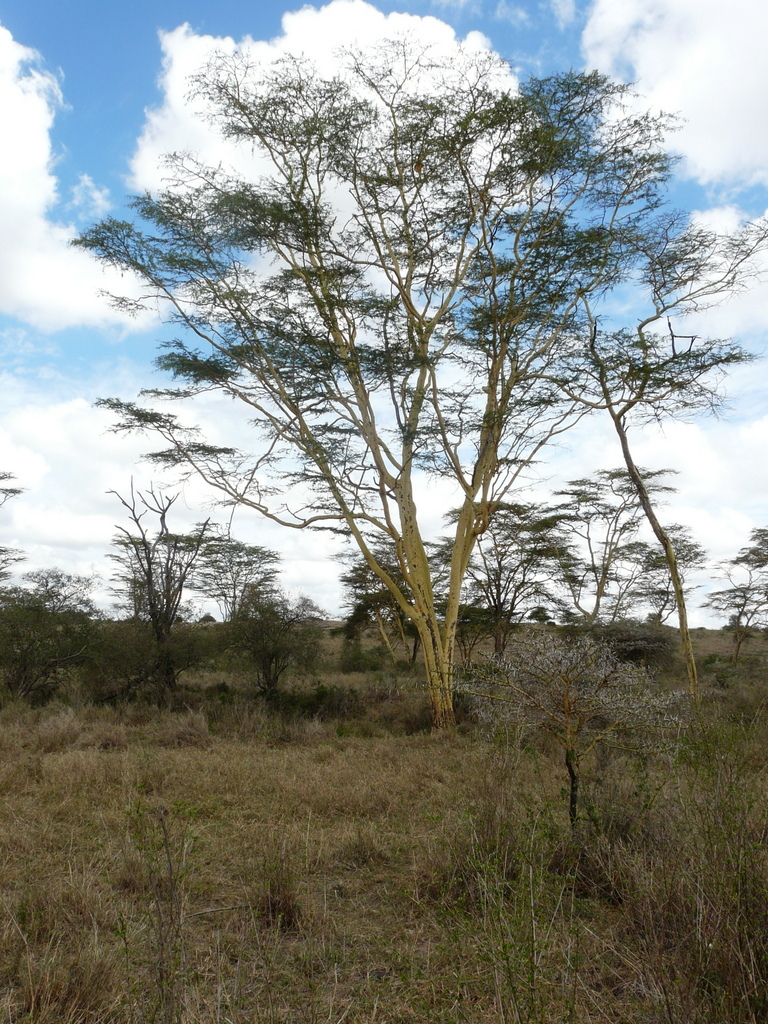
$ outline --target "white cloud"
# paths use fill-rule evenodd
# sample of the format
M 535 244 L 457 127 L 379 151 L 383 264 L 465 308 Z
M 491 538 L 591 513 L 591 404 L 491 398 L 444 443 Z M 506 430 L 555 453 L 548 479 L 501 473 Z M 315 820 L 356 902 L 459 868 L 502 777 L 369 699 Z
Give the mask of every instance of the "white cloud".
M 131 163 L 130 186 L 136 190 L 161 188 L 167 177 L 165 155 L 175 152 L 190 152 L 208 164 L 216 165 L 221 162 L 242 170 L 254 166 L 243 153 L 222 142 L 202 119 L 202 101 L 190 96 L 190 78 L 203 68 L 215 51 L 231 54 L 238 50 L 244 50 L 254 63 L 266 65 L 287 54 L 303 55 L 312 60 L 322 73 L 331 74 L 339 71 L 339 51 L 351 48 L 367 48 L 386 38 L 403 37 L 428 45 L 438 53 L 452 53 L 460 45 L 469 50 L 488 50 L 490 43 L 480 32 L 470 32 L 460 43 L 453 28 L 437 18 L 400 13 L 385 14 L 362 0 L 334 0 L 321 8 L 306 6 L 282 16 L 283 34 L 270 41 L 257 41 L 247 37 L 237 43 L 232 37 L 197 36 L 187 24 L 159 35 L 164 59 L 159 85 L 163 93 L 162 105 L 146 112 L 145 124 Z
M 560 28 L 564 28 L 573 22 L 576 16 L 576 9 L 575 0 L 550 0 L 553 12 Z
M 172 527 L 183 531 L 209 516 L 223 524 L 229 513 L 210 506 L 212 494 L 197 478 L 179 486 L 163 478 L 140 457 L 157 445 L 157 438 L 113 435 L 114 415 L 92 406 L 94 396 L 114 394 L 133 395 L 149 380 L 127 364 L 109 367 L 85 380 L 26 381 L 0 373 L 0 392 L 6 397 L 0 412 L 0 470 L 14 473 L 23 493 L 0 509 L 0 545 L 21 548 L 28 558 L 18 566 L 18 573 L 51 566 L 86 575 L 97 573 L 105 581 L 96 598 L 107 609 L 112 603 L 107 584 L 112 567 L 106 556 L 118 524 L 126 525 L 125 513 L 112 491 L 128 494 L 132 478 L 139 491 L 153 485 L 180 495 L 173 509 Z M 288 531 L 244 508 L 237 510 L 231 531 L 238 539 L 281 551 L 283 558 L 282 584 L 292 592 L 303 591 L 328 610 L 337 611 L 341 602 L 338 575 L 329 559 L 335 544 L 312 533 Z M 212 435 L 221 417 L 221 402 L 214 396 L 191 411 Z M 246 422 L 238 422 L 236 440 L 247 443 L 249 431 Z M 88 397 L 71 397 L 76 390 Z
M 711 614 L 701 607 L 705 594 L 716 586 L 717 563 L 733 557 L 748 540 L 753 527 L 768 525 L 768 462 L 763 455 L 768 445 L 768 416 L 746 422 L 701 417 L 692 422 L 669 421 L 660 426 L 630 427 L 629 437 L 634 458 L 639 465 L 652 470 L 667 469 L 677 471 L 668 481 L 676 490 L 658 510 L 662 522 L 687 525 L 708 554 L 707 567 L 692 581 L 701 588 L 693 595 L 689 609 L 692 625 L 717 625 Z M 534 489 L 537 499 L 545 500 L 566 481 L 591 476 L 596 470 L 620 468 L 623 464 L 619 443 L 607 417 L 598 415 L 586 420 L 566 438 L 566 445 L 541 466 L 546 479 Z M 647 527 L 644 535 L 649 542 L 656 543 Z
M 77 185 L 71 189 L 72 200 L 70 205 L 76 209 L 79 215 L 88 220 L 102 218 L 112 208 L 108 189 L 96 185 L 90 175 L 81 172 Z
M 508 3 L 507 0 L 499 0 L 494 12 L 494 17 L 496 20 L 505 21 L 516 27 L 520 27 L 529 24 L 530 20 L 528 12 L 520 6 Z
M 17 318 L 41 330 L 48 331 L 74 326 L 125 323 L 109 308 L 99 293 L 111 280 L 91 257 L 70 247 L 70 240 L 78 233 L 74 226 L 52 220 L 52 212 L 59 200 L 51 133 L 55 116 L 63 101 L 58 79 L 42 67 L 36 52 L 17 43 L 8 30 L 0 26 L 0 249 L 0 312 Z M 84 174 L 78 187 L 81 200 L 87 199 L 97 213 L 107 196 Z
M 680 113 L 686 121 L 671 143 L 684 155 L 687 173 L 705 183 L 768 183 L 768 135 L 763 128 L 768 120 L 768 62 L 765 58 L 765 41 L 768 36 L 768 5 L 752 0 L 733 0 L 728 4 L 714 0 L 594 0 L 581 42 L 587 64 L 636 82 L 645 99 L 656 108 Z

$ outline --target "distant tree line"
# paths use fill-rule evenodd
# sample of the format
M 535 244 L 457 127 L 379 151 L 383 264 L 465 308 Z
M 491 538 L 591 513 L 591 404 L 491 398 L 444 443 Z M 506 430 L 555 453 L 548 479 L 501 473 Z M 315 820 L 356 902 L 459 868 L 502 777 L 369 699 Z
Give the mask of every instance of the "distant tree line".
M 287 670 L 304 667 L 317 658 L 322 612 L 306 597 L 293 598 L 283 593 L 276 582 L 281 558 L 276 552 L 237 540 L 208 520 L 183 533 L 171 529 L 170 517 L 177 497 L 152 488 L 143 494 L 132 487 L 127 497 L 116 495 L 127 513 L 128 526 L 118 526 L 109 557 L 113 564 L 112 587 L 117 615 L 112 618 L 97 609 L 91 597 L 98 579 L 52 569 L 23 573 L 20 584 L 10 586 L 11 566 L 24 559 L 22 552 L 0 547 L 0 672 L 9 695 L 43 701 L 54 695 L 66 681 L 76 678 L 95 700 L 106 700 L 144 694 L 163 700 L 172 695 L 184 670 L 218 663 L 243 676 L 261 695 L 273 695 Z M 193 594 L 216 602 L 223 620 L 217 623 L 211 614 L 200 616 L 190 598 Z M 0 493 L 0 505 L 20 491 L 6 486 Z
M 132 487 L 127 496 L 115 494 L 128 517 L 113 539 L 111 589 L 116 601 L 113 617 L 97 609 L 92 596 L 97 579 L 47 568 L 21 574 L 20 583 L 10 583 L 14 567 L 25 557 L 16 549 L 0 548 L 0 674 L 7 694 L 41 701 L 53 696 L 65 681 L 75 678 L 95 700 L 109 700 L 143 694 L 162 701 L 172 696 L 182 673 L 196 667 L 222 667 L 268 700 L 276 695 L 286 674 L 316 666 L 320 652 L 323 613 L 309 598 L 288 596 L 278 585 L 280 555 L 264 547 L 242 543 L 208 519 L 185 533 L 173 530 L 170 522 L 177 497 L 152 488 L 141 493 Z M 652 656 L 653 634 L 646 629 L 641 643 L 630 625 L 663 626 L 676 611 L 676 592 L 662 548 L 639 538 L 644 512 L 626 471 L 615 469 L 570 481 L 547 502 L 500 504 L 469 561 L 458 616 L 457 645 L 462 665 L 469 666 L 481 651 L 503 659 L 523 623 L 552 623 L 609 641 L 618 654 Z M 387 665 L 414 666 L 420 655 L 420 634 L 361 554 L 343 554 L 341 576 L 346 614 L 342 626 L 341 668 L 374 669 Z M 724 586 L 710 593 L 703 605 L 724 616 L 733 636 L 732 660 L 735 665 L 746 641 L 768 625 L 768 528 L 753 529 L 749 543 L 719 569 Z M 687 527 L 675 523 L 666 529 L 674 542 L 679 576 L 688 592 L 691 574 L 705 566 L 706 553 Z M 451 544 L 446 541 L 428 546 L 430 565 L 437 595 L 450 574 Z M 655 501 L 672 489 L 665 481 L 669 471 L 643 472 Z M 21 492 L 8 473 L 0 475 L 0 507 Z M 375 558 L 395 578 L 399 570 L 397 551 L 380 549 Z M 192 596 L 217 603 L 221 619 L 198 613 Z
M 677 598 L 663 549 L 638 537 L 645 519 L 640 501 L 625 469 L 599 470 L 593 477 L 571 480 L 546 503 L 501 503 L 478 542 L 468 565 L 459 609 L 456 641 L 462 662 L 468 665 L 479 647 L 491 645 L 497 658 L 505 654 L 512 634 L 525 622 L 547 622 L 595 628 L 630 619 L 643 619 L 651 625 L 664 625 L 677 610 Z M 374 630 L 385 653 L 414 662 L 418 648 L 418 637 L 390 594 L 360 555 L 344 555 L 341 579 L 345 589 L 345 635 L 348 645 L 358 644 L 364 631 Z M 676 523 L 666 528 L 675 545 L 679 575 L 687 592 L 691 574 L 705 566 L 706 553 L 687 527 Z M 450 541 L 429 546 L 429 557 L 437 594 L 447 577 L 452 551 Z M 663 482 L 669 470 L 643 473 L 654 499 L 674 489 Z M 398 571 L 396 551 L 377 551 L 377 559 L 392 575 Z

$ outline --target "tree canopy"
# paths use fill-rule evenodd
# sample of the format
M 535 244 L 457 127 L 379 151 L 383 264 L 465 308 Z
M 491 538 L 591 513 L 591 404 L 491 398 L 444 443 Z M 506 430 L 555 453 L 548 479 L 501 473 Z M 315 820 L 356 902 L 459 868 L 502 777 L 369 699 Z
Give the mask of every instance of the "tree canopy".
M 150 403 L 104 402 L 120 416 L 120 429 L 156 430 L 167 443 L 154 459 L 199 473 L 229 501 L 244 504 L 288 526 L 333 529 L 353 538 L 369 566 L 420 634 L 435 724 L 451 724 L 454 647 L 463 580 L 476 542 L 541 448 L 587 411 L 578 394 L 563 388 L 563 363 L 588 347 L 597 311 L 612 291 L 627 284 L 665 299 L 667 311 L 689 291 L 664 291 L 663 276 L 685 250 L 693 278 L 711 265 L 690 257 L 717 240 L 692 233 L 686 220 L 663 211 L 671 162 L 662 144 L 669 119 L 623 108 L 629 90 L 598 74 L 569 73 L 517 83 L 506 64 L 491 53 L 459 49 L 448 57 L 395 40 L 373 51 L 347 54 L 338 76 L 328 77 L 303 58 L 256 67 L 242 54 L 217 56 L 193 83 L 216 129 L 251 162 L 251 176 L 201 165 L 188 155 L 171 156 L 168 188 L 133 199 L 133 220 L 108 219 L 87 232 L 78 243 L 141 281 L 143 300 L 116 299 L 127 309 L 156 304 L 179 332 L 157 361 L 177 383 L 145 396 Z M 421 481 L 431 474 L 449 482 L 458 499 L 446 600 L 437 601 L 418 504 Z M 245 449 L 191 429 L 151 400 L 194 396 L 213 390 L 240 401 L 255 434 Z M 397 555 L 397 573 L 375 556 L 380 542 Z

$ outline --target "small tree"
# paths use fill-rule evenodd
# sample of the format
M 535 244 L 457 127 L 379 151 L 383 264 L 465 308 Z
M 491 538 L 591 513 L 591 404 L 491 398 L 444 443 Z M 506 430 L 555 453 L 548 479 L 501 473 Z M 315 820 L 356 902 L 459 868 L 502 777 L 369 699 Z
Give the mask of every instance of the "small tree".
M 705 603 L 707 607 L 728 617 L 728 624 L 733 632 L 732 665 L 737 664 L 743 644 L 754 635 L 754 630 L 768 626 L 768 528 L 755 528 L 750 535 L 750 544 L 743 547 L 734 558 L 723 564 L 722 571 L 731 586 L 710 594 Z
M 477 668 L 467 677 L 467 690 L 480 698 L 480 708 L 493 722 L 511 714 L 537 725 L 553 735 L 564 751 L 569 783 L 569 819 L 573 826 L 577 820 L 582 763 L 599 743 L 608 742 L 627 745 L 626 733 L 664 729 L 677 725 L 679 718 L 672 712 L 680 697 L 675 694 L 652 694 L 647 671 L 639 666 L 619 661 L 607 646 L 586 638 L 562 639 L 552 634 L 537 631 L 513 637 L 506 657 Z
M 396 660 L 399 652 L 404 652 L 411 666 L 415 663 L 419 648 L 419 635 L 413 624 L 391 592 L 361 553 L 343 553 L 339 559 L 346 567 L 339 577 L 344 589 L 344 606 L 349 610 L 345 622 L 345 639 L 358 642 L 361 634 L 374 626 L 384 648 L 392 659 Z M 400 571 L 395 550 L 379 544 L 373 551 L 378 564 L 385 567 L 390 576 L 404 593 L 408 593 L 407 584 Z
M 668 558 L 663 548 L 643 542 L 637 542 L 635 556 L 640 569 L 630 594 L 630 601 L 650 609 L 647 621 L 657 624 L 664 623 L 677 612 L 677 589 L 670 573 Z M 691 573 L 701 569 L 706 563 L 707 552 L 693 537 L 689 528 L 681 524 L 674 524 L 665 528 L 675 551 L 678 578 L 687 601 L 692 589 L 685 584 Z
M 254 591 L 247 591 L 229 628 L 230 646 L 253 671 L 256 689 L 267 698 L 273 698 L 278 691 L 281 679 L 289 669 L 304 670 L 316 663 L 320 645 L 322 612 L 314 602 L 303 596 L 293 599 L 281 593 L 264 595 Z
M 108 556 L 118 567 L 114 577 L 117 584 L 116 591 L 122 598 L 130 617 L 149 622 L 157 649 L 155 677 L 161 689 L 172 689 L 176 686 L 177 673 L 171 641 L 172 631 L 180 616 L 186 589 L 190 586 L 193 573 L 209 531 L 209 521 L 198 525 L 190 534 L 171 533 L 168 524 L 168 515 L 178 495 L 167 496 L 151 488 L 146 494 L 135 492 L 131 483 L 130 499 L 113 492 L 129 514 L 132 529 L 118 526 L 118 533 L 113 542 L 118 551 Z M 150 531 L 146 524 L 147 517 L 156 521 L 156 530 Z
M 542 507 L 534 504 L 516 504 L 504 503 L 498 507 L 487 529 L 479 538 L 466 575 L 466 597 L 471 604 L 481 606 L 488 612 L 494 644 L 494 652 L 498 657 L 504 653 L 511 633 L 529 614 L 552 603 L 552 583 L 558 574 L 557 547 L 551 539 L 555 520 Z
M 639 277 L 650 301 L 639 316 L 634 330 L 604 331 L 588 297 L 583 299 L 590 330 L 589 344 L 580 338 L 562 360 L 558 383 L 567 396 L 590 410 L 604 410 L 610 418 L 622 451 L 626 469 L 646 518 L 665 554 L 675 595 L 681 640 L 691 694 L 698 694 L 698 677 L 688 623 L 683 580 L 679 571 L 673 538 L 660 522 L 645 472 L 636 464 L 629 441 L 630 427 L 717 409 L 723 400 L 720 385 L 728 368 L 753 358 L 735 343 L 716 339 L 701 339 L 696 335 L 679 335 L 672 326 L 671 313 L 684 317 L 707 308 L 744 288 L 757 275 L 758 259 L 768 246 L 768 219 L 746 224 L 729 237 L 689 224 L 682 226 L 674 213 L 661 217 L 656 228 L 656 244 L 646 245 Z M 658 329 L 665 320 L 667 332 Z
M 192 585 L 196 591 L 216 601 L 224 621 L 229 621 L 236 617 L 241 602 L 247 592 L 267 597 L 273 590 L 278 575 L 281 557 L 278 553 L 258 545 L 247 545 L 214 527 L 200 549 L 192 577 Z
M 29 586 L 0 589 L 0 667 L 5 685 L 11 694 L 18 697 L 45 696 L 54 691 L 65 672 L 84 663 L 95 642 L 97 613 L 89 597 L 95 580 L 54 569 L 30 572 L 22 578 Z
M 496 624 L 489 610 L 479 603 L 462 604 L 459 607 L 456 636 L 456 643 L 461 659 L 460 665 L 463 669 L 471 665 L 475 653 L 482 643 L 494 636 Z
M 553 524 L 550 541 L 560 567 L 560 579 L 567 597 L 578 615 L 588 625 L 605 618 L 611 622 L 625 615 L 631 594 L 641 570 L 636 537 L 643 519 L 643 511 L 633 483 L 624 469 L 600 470 L 593 477 L 569 481 L 567 487 L 555 493 L 563 500 L 546 510 L 547 520 Z M 673 489 L 658 482 L 669 471 L 664 470 L 646 474 L 653 492 L 667 492 Z

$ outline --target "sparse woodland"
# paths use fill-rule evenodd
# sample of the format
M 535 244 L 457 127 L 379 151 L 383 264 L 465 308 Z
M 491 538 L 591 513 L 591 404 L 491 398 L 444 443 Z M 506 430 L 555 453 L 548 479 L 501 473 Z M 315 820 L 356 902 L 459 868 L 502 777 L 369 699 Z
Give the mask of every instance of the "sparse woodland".
M 172 562 L 170 546 L 189 554 L 188 538 L 161 535 L 158 507 L 171 527 L 172 506 L 157 493 L 144 534 L 158 569 L 181 565 L 189 581 L 167 639 L 153 633 L 146 574 L 128 573 L 126 532 L 116 535 L 115 616 L 106 617 L 89 604 L 89 582 L 55 571 L 30 573 L 18 587 L 5 583 L 0 611 L 3 906 L 0 958 L 2 1020 L 45 1024 L 348 1021 L 369 1022 L 646 1021 L 757 1022 L 768 1014 L 767 726 L 764 710 L 768 642 L 758 618 L 693 633 L 702 686 L 697 702 L 689 697 L 677 630 L 659 623 L 647 576 L 629 604 L 632 558 L 648 559 L 628 529 L 598 616 L 591 619 L 566 603 L 578 549 L 544 541 L 547 510 L 511 509 L 503 523 L 504 543 L 521 552 L 508 565 L 490 559 L 491 543 L 473 565 L 461 628 L 472 636 L 454 696 L 459 724 L 435 731 L 413 639 L 386 595 L 349 561 L 340 567 L 346 581 L 347 618 L 331 625 L 310 603 L 280 593 L 277 555 L 212 534 L 191 565 Z M 188 602 L 208 580 L 206 556 L 215 564 L 222 618 L 200 617 Z M 498 594 L 502 568 L 516 584 L 524 564 L 525 596 L 509 600 L 501 632 L 499 601 L 483 603 L 481 594 Z M 761 533 L 722 570 L 733 575 L 746 559 L 756 587 Z M 533 585 L 527 558 L 533 549 L 547 553 Z
M 150 457 L 161 470 L 200 475 L 222 498 L 294 529 L 332 529 L 350 541 L 337 566 L 346 602 L 338 622 L 307 598 L 281 590 L 279 554 L 238 540 L 210 518 L 177 532 L 173 488 L 115 491 L 116 532 L 106 572 L 115 602 L 108 612 L 93 605 L 93 581 L 54 568 L 24 572 L 22 551 L 0 548 L 0 898 L 0 1017 L 9 1024 L 555 1024 L 760 1024 L 768 1019 L 768 529 L 759 527 L 725 565 L 714 566 L 690 529 L 663 516 L 671 471 L 636 465 L 630 441 L 638 424 L 717 408 L 723 371 L 751 357 L 734 343 L 682 334 L 687 317 L 745 287 L 768 240 L 762 221 L 719 236 L 665 205 L 672 163 L 663 146 L 667 119 L 629 112 L 629 93 L 600 75 L 567 74 L 510 87 L 509 68 L 486 52 L 451 61 L 399 43 L 348 59 L 343 75 L 327 80 L 301 59 L 256 69 L 239 56 L 216 58 L 192 86 L 221 135 L 267 170 L 252 180 L 174 156 L 167 191 L 135 199 L 130 220 L 106 219 L 77 244 L 141 282 L 141 296 L 180 332 L 158 360 L 172 384 L 135 402 L 106 398 L 121 431 L 146 431 L 164 445 Z M 611 420 L 618 463 L 534 500 L 524 484 L 550 444 L 587 414 Z M 190 428 L 161 402 L 218 393 L 255 431 L 248 451 Z M 425 534 L 416 497 L 430 475 L 452 480 L 458 498 L 439 539 Z M 690 629 L 685 604 L 702 600 L 722 620 L 722 629 Z M 615 322 L 615 294 L 633 295 L 632 330 Z M 0 505 L 19 499 L 23 482 L 0 472 Z

